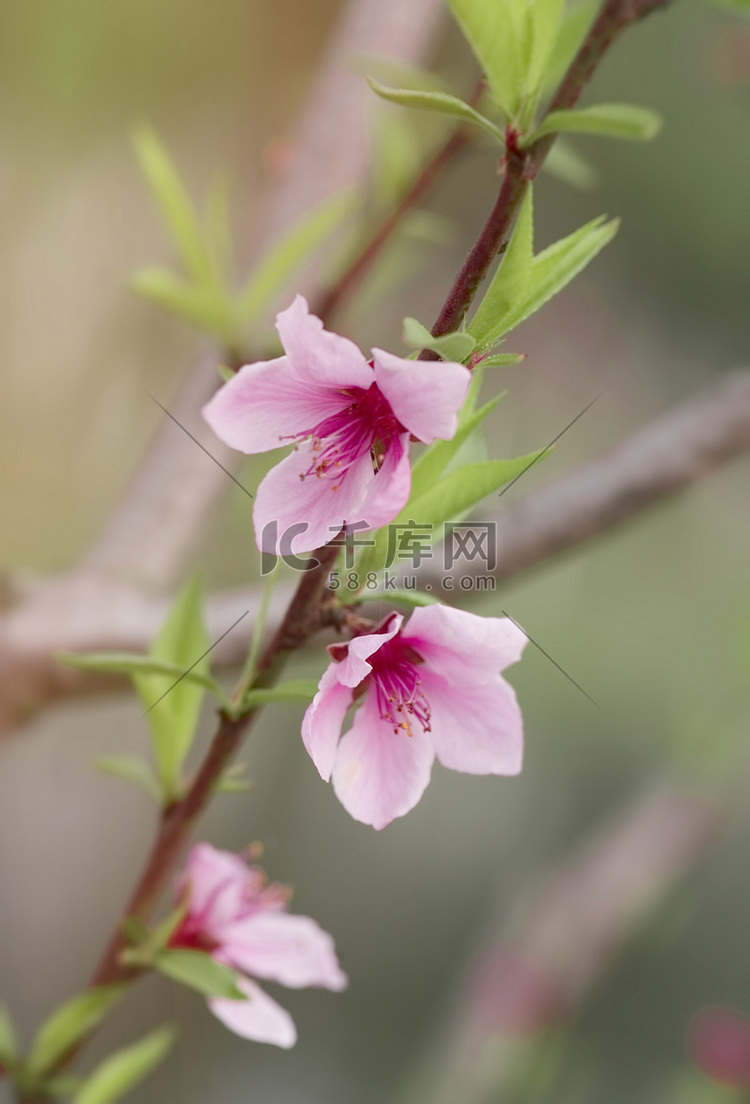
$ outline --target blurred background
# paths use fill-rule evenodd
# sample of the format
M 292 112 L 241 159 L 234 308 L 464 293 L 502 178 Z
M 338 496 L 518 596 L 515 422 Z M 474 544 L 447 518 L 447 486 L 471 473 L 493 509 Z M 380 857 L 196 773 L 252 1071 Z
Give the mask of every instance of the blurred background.
M 377 1104 L 404 1100 L 678 1104 L 731 1098 L 690 1068 L 685 1040 L 692 1017 L 707 1005 L 729 1005 L 750 1014 L 748 820 L 740 801 L 747 769 L 750 559 L 747 458 L 616 532 L 469 605 L 489 615 L 506 609 L 602 707 L 599 711 L 533 646 L 510 676 L 523 706 L 527 738 L 525 769 L 518 779 L 470 778 L 439 769 L 418 809 L 380 834 L 351 821 L 314 770 L 299 740 L 300 707 L 277 707 L 262 717 L 243 752 L 256 788 L 215 802 L 200 834 L 227 850 L 262 839 L 269 875 L 294 887 L 294 906 L 332 932 L 351 983 L 347 993 L 278 991 L 298 1023 L 300 1041 L 291 1054 L 235 1039 L 210 1016 L 200 997 L 152 979 L 138 985 L 89 1050 L 87 1063 L 169 1018 L 180 1023 L 181 1038 L 170 1060 L 132 1095 L 134 1103 Z M 334 0 L 226 0 L 210 6 L 193 0 L 4 0 L 0 12 L 0 462 L 3 474 L 0 570 L 42 575 L 76 562 L 124 490 L 161 416 L 146 390 L 167 402 L 201 341 L 185 324 L 132 295 L 127 278 L 143 264 L 174 261 L 132 154 L 131 128 L 144 120 L 156 126 L 200 203 L 218 169 L 228 173 L 236 240 L 246 241 L 264 188 L 271 183 L 341 5 Z M 496 372 L 491 386 L 509 388 L 492 428 L 494 455 L 513 455 L 546 445 L 595 396 L 599 401 L 509 496 L 516 498 L 606 447 L 722 374 L 747 363 L 750 24 L 727 12 L 683 0 L 625 34 L 599 71 L 586 100 L 638 102 L 664 114 L 665 129 L 652 145 L 580 140 L 576 147 L 597 171 L 597 186 L 580 191 L 546 175 L 537 186 L 537 250 L 602 212 L 624 218 L 618 238 L 565 293 L 513 334 L 508 347 L 529 354 L 522 366 Z M 0 743 L 0 994 L 27 1037 L 48 1011 L 83 984 L 127 893 L 154 830 L 151 801 L 123 782 L 91 773 L 87 764 L 97 755 L 146 747 L 138 702 L 123 695 L 57 706 Z M 457 266 L 491 204 L 497 183 L 493 152 L 479 142 L 452 166 L 390 247 L 339 326 L 366 348 L 375 343 L 399 352 L 402 316 L 432 322 Z M 621 847 L 633 885 L 579 1000 L 562 1000 L 557 983 L 580 954 L 587 923 L 614 892 L 606 877 L 582 879 L 571 946 L 561 939 L 557 980 L 522 952 L 551 881 L 629 822 L 644 804 L 657 810 L 641 851 Z M 199 560 L 213 588 L 252 583 L 259 571 L 245 495 L 231 487 Z M 460 95 L 476 80 L 472 60 L 448 20 L 433 47 L 433 64 Z M 660 819 L 664 792 L 688 804 L 703 825 L 687 855 L 670 851 L 672 813 Z M 397 110 L 373 106 L 373 149 L 384 126 L 412 127 L 414 147 L 425 140 L 421 121 L 391 122 Z M 321 657 L 312 651 L 296 662 L 296 674 L 318 675 Z M 510 1012 L 491 1001 L 518 977 Z M 243 482 L 258 479 L 263 463 L 244 468 Z

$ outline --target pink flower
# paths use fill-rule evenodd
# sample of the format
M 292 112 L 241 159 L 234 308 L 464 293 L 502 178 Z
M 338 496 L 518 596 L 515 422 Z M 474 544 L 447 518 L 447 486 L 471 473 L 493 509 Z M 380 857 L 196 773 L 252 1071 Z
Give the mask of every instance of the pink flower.
M 725 1008 L 711 1008 L 700 1013 L 691 1026 L 689 1038 L 689 1049 L 692 1060 L 701 1071 L 719 1083 L 742 1089 L 750 1089 L 750 1020 L 738 1012 Z
M 334 659 L 320 681 L 319 690 L 305 715 L 302 730 L 304 744 L 323 779 L 333 779 L 334 790 L 347 811 L 356 819 L 380 829 L 415 806 L 428 785 L 435 756 L 447 768 L 471 774 L 517 774 L 522 766 L 523 722 L 514 691 L 499 672 L 519 660 L 527 638 L 509 619 L 486 618 L 437 604 L 415 610 L 404 629 L 402 615 L 391 614 L 377 631 L 328 648 Z M 362 698 L 351 728 L 340 740 L 344 718 L 351 705 Z
M 332 540 L 346 523 L 370 529 L 390 523 L 408 501 L 410 491 L 409 436 L 428 444 L 436 438 L 450 439 L 456 431 L 457 415 L 471 379 L 467 368 L 459 364 L 409 361 L 375 348 L 370 362 L 350 340 L 325 330 L 321 321 L 309 313 L 305 299 L 298 295 L 292 305 L 278 316 L 276 324 L 286 355 L 273 360 L 244 366 L 203 408 L 203 415 L 216 434 L 230 446 L 248 454 L 264 452 L 292 442 L 296 449 L 268 473 L 259 486 L 254 508 L 255 541 L 262 552 L 289 554 L 310 551 Z
M 332 938 L 309 917 L 287 914 L 288 891 L 280 885 L 268 885 L 262 869 L 247 865 L 240 856 L 217 850 L 203 842 L 192 847 L 178 890 L 180 899 L 188 892 L 189 911 L 170 940 L 170 946 L 206 951 L 216 960 L 243 973 L 238 985 L 247 996 L 247 1001 L 218 998 L 208 1000 L 212 1011 L 230 1030 L 243 1037 L 288 1048 L 296 1043 L 296 1028 L 289 1014 L 259 987 L 250 977 L 277 982 L 292 988 L 317 986 L 339 991 L 347 986 L 347 978 L 339 966 Z

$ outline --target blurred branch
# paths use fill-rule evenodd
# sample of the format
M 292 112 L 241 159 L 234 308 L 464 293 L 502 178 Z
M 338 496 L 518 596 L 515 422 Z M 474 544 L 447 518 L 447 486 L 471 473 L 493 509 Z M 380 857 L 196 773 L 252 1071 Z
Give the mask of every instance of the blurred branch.
M 63 669 L 53 658 L 57 650 L 143 649 L 167 609 L 160 595 L 173 587 L 203 541 L 228 477 L 196 447 L 175 447 L 182 430 L 164 416 L 127 492 L 79 567 L 39 584 L 10 578 L 0 589 L 0 731 L 22 722 L 53 700 L 117 685 L 100 676 L 98 688 L 87 674 Z M 348 70 L 350 56 L 357 52 L 377 52 L 414 62 L 421 58 L 444 12 L 438 0 L 353 0 L 345 8 L 303 112 L 284 177 L 274 183 L 256 221 L 255 239 L 248 252 L 259 257 L 277 235 L 324 197 L 361 180 L 367 156 L 366 105 L 372 94 L 365 81 Z M 219 352 L 209 348 L 201 354 L 168 408 L 180 422 L 192 428 L 198 410 L 218 385 Z M 224 662 L 233 663 L 246 650 L 248 617 L 230 643 Z M 229 598 L 218 598 L 210 611 L 211 630 L 218 636 L 232 621 L 222 619 Z M 239 457 L 212 438 L 212 453 L 231 471 Z M 243 609 L 256 609 L 257 597 L 242 596 Z
M 750 373 L 742 372 L 727 376 L 719 384 L 679 405 L 607 452 L 506 508 L 499 517 L 497 578 L 506 579 L 615 527 L 654 503 L 708 475 L 716 468 L 750 449 Z M 22 586 L 0 617 L 0 730 L 16 725 L 53 700 L 74 695 L 102 692 L 125 685 L 124 681 L 62 667 L 54 661 L 55 651 L 145 650 L 167 608 L 166 599 L 84 568 L 47 583 Z M 218 666 L 235 666 L 243 661 L 259 597 L 258 589 L 248 588 L 214 596 L 209 603 L 209 629 L 214 640 L 248 608 L 253 615 L 219 645 L 214 655 Z M 276 588 L 268 625 L 269 633 L 275 631 L 291 592 L 291 585 Z M 430 561 L 426 561 L 420 579 L 430 581 Z M 466 564 L 467 574 L 478 565 Z
M 469 970 L 462 999 L 429 1071 L 424 1070 L 425 1099 L 471 1104 L 500 1099 L 516 1099 L 515 1088 L 528 1079 L 545 1056 L 535 1044 L 544 1045 L 546 1031 L 569 1018 L 628 937 L 660 906 L 677 881 L 701 859 L 729 824 L 729 808 L 676 787 L 642 798 L 614 824 L 599 832 L 580 853 L 551 872 L 529 899 L 525 890 L 511 916 L 496 916 L 490 923 L 491 931 L 509 927 L 519 934 L 500 938 L 477 957 Z M 440 1088 L 431 1092 L 433 1078 Z

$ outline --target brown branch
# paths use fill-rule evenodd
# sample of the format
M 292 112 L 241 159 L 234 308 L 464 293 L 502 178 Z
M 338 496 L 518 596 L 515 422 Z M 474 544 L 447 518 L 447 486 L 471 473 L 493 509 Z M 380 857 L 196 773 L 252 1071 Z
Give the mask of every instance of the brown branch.
M 736 373 L 679 405 L 611 449 L 552 482 L 548 486 L 503 508 L 498 518 L 498 579 L 507 579 L 637 517 L 644 509 L 695 483 L 719 467 L 750 450 L 750 373 Z M 55 651 L 128 650 L 144 652 L 166 610 L 166 599 L 84 575 L 67 576 L 65 588 L 57 590 L 57 604 L 50 603 L 50 587 L 28 588 L 15 616 L 13 608 L 5 612 L 0 638 L 0 700 L 6 704 L 0 723 L 12 724 L 59 697 L 106 692 L 126 686 L 126 681 L 68 669 L 53 661 Z M 216 648 L 214 658 L 217 668 L 241 665 L 260 597 L 256 587 L 214 595 L 208 604 L 210 637 L 214 640 L 248 608 L 252 614 Z M 291 596 L 290 586 L 282 585 L 275 592 L 269 617 L 269 631 L 274 631 Z M 425 562 L 420 577 L 423 582 L 440 581 L 429 560 Z M 466 564 L 468 574 L 478 565 Z

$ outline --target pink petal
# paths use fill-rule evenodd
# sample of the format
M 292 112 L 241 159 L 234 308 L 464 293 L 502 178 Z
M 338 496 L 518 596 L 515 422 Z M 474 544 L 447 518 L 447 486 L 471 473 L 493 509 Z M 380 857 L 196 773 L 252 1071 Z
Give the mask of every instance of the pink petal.
M 198 923 L 208 933 L 226 921 L 234 918 L 244 905 L 247 886 L 251 880 L 251 874 L 246 863 L 236 854 L 217 850 L 207 843 L 198 843 L 191 848 L 178 891 L 179 896 L 189 885 L 189 916 L 194 926 Z
M 266 553 L 299 555 L 313 550 L 333 540 L 347 521 L 357 519 L 368 485 L 374 477 L 370 454 L 365 453 L 340 474 L 338 482 L 329 476 L 319 477 L 314 473 L 306 474 L 315 460 L 310 442 L 302 445 L 268 472 L 258 488 L 253 515 L 257 548 Z
M 460 688 L 455 681 L 450 682 L 424 669 L 422 687 L 431 709 L 430 725 L 436 756 L 443 766 L 463 773 L 515 775 L 521 771 L 523 750 L 523 720 L 513 688 L 498 676 L 491 682 Z
M 202 410 L 204 418 L 219 438 L 231 447 L 248 454 L 266 451 L 288 445 L 293 437 L 307 432 L 326 417 L 344 407 L 350 400 L 333 389 L 307 382 L 296 374 L 285 356 L 275 360 L 247 365 L 221 387 Z
M 421 441 L 429 445 L 435 438 L 449 439 L 454 436 L 457 426 L 457 414 L 465 398 L 471 378 L 469 370 L 461 364 L 450 362 L 423 362 L 403 359 L 379 349 L 372 349 L 376 382 L 402 425 Z
M 366 496 L 360 508 L 361 520 L 365 522 L 370 530 L 391 523 L 408 501 L 411 489 L 411 469 L 409 457 L 409 434 L 403 434 L 394 440 L 388 449 L 382 465 L 367 489 Z
M 310 918 L 281 912 L 262 912 L 253 915 L 226 928 L 224 932 L 224 951 L 235 967 L 256 977 L 277 982 L 292 988 L 316 986 L 338 991 L 346 987 L 348 979 L 341 969 L 336 954 L 332 937 Z
M 294 1023 L 288 1012 L 279 1005 L 260 988 L 248 979 L 243 978 L 238 981 L 239 988 L 249 997 L 247 1001 L 218 998 L 211 998 L 208 1002 L 210 1009 L 225 1026 L 241 1037 L 264 1043 L 269 1043 L 288 1049 L 296 1043 L 297 1035 Z
M 373 371 L 363 354 L 353 342 L 339 335 L 325 330 L 320 319 L 310 314 L 306 300 L 298 295 L 290 307 L 277 316 L 276 326 L 284 348 L 296 372 L 311 382 L 336 387 L 361 387 L 367 390 L 374 381 Z
M 334 667 L 338 681 L 344 685 L 353 688 L 359 685 L 373 669 L 371 665 L 367 660 L 387 642 L 397 635 L 403 622 L 403 616 L 399 614 L 393 614 L 388 621 L 388 627 L 385 631 L 378 633 L 368 633 L 354 638 L 349 642 L 346 657 Z
M 527 642 L 527 637 L 510 619 L 484 617 L 440 604 L 417 608 L 412 614 L 402 634 L 405 641 L 415 648 L 432 670 L 442 675 L 452 684 L 468 686 L 490 680 L 501 670 L 518 661 Z
M 325 671 L 319 683 L 319 689 L 305 714 L 302 725 L 302 737 L 304 745 L 324 781 L 330 780 L 339 739 L 341 735 L 344 718 L 353 700 L 352 690 L 341 683 L 338 677 L 339 664 L 333 663 Z
M 394 733 L 392 724 L 381 719 L 375 695 L 370 692 L 356 714 L 352 728 L 341 740 L 333 774 L 333 785 L 338 798 L 354 819 L 381 829 L 397 817 L 403 816 L 418 803 L 429 782 L 434 755 L 432 742 L 416 720 L 412 719 L 413 733 L 411 737 L 402 731 Z

